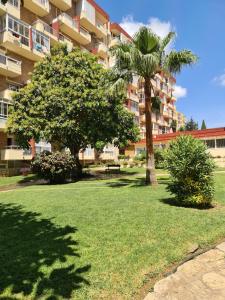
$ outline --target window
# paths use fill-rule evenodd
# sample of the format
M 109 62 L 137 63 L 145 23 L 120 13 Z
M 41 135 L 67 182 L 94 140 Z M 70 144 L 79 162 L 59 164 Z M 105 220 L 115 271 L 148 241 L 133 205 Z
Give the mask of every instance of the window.
M 7 118 L 8 116 L 8 112 L 9 104 L 6 100 L 2 99 L 0 99 L 0 118 Z
M 85 156 L 89 156 L 90 157 L 94 155 L 94 149 L 90 148 L 86 148 L 84 152 L 84 153 Z
M 34 48 L 37 50 L 41 52 L 48 52 L 50 49 L 49 37 L 46 36 L 40 32 L 34 29 L 32 31 L 32 39 L 34 44 Z
M 137 102 L 130 100 L 131 107 L 130 108 L 132 112 L 139 112 L 139 104 Z
M 19 91 L 20 87 L 22 86 L 20 85 L 9 83 L 8 85 L 8 89 L 12 91 Z
M 8 15 L 8 30 L 12 32 L 12 34 L 18 38 L 20 38 L 20 42 L 25 45 L 28 46 L 29 46 L 29 26 L 18 20 Z
M 205 143 L 208 148 L 215 148 L 215 140 L 205 140 Z
M 225 148 L 225 139 L 217 139 L 216 142 L 217 148 Z
M 136 148 L 136 155 L 138 155 L 143 153 L 147 150 L 144 148 Z

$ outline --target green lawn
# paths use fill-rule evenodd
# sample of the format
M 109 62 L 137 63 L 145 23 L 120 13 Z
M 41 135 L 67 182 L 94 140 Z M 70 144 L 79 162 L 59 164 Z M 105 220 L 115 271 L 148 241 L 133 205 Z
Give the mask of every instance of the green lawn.
M 33 175 L 29 175 L 27 176 L 20 176 L 4 177 L 0 177 L 0 188 L 4 186 L 8 186 L 13 185 L 24 182 L 24 181 L 28 181 L 34 177 Z
M 167 177 L 161 177 L 160 184 L 157 188 L 144 187 L 143 182 L 143 169 L 139 174 L 117 179 L 94 181 L 86 181 L 59 186 L 32 186 L 12 191 L 0 193 L 0 299 L 85 299 L 141 299 L 138 293 L 146 279 L 155 275 L 163 273 L 170 265 L 181 260 L 187 253 L 188 249 L 193 243 L 197 243 L 204 247 L 217 241 L 225 236 L 225 173 L 216 174 L 216 197 L 217 207 L 210 210 L 201 210 L 171 206 L 165 202 L 169 195 L 166 191 L 166 185 Z

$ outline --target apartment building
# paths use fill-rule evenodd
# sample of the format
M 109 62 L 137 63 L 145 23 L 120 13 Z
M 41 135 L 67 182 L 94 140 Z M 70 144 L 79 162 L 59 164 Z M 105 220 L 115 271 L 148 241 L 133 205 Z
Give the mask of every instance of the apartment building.
M 5 130 L 9 107 L 11 104 L 12 93 L 28 83 L 35 62 L 40 61 L 44 56 L 50 52 L 50 48 L 57 43 L 66 43 L 69 51 L 75 46 L 79 47 L 85 51 L 88 51 L 98 56 L 98 61 L 106 67 L 112 67 L 115 62 L 113 57 L 109 57 L 108 49 L 120 41 L 126 42 L 132 40 L 128 33 L 116 23 L 110 23 L 109 15 L 93 0 L 23 0 L 23 6 L 19 0 L 8 0 L 7 4 L 3 5 L 2 1 L 0 0 L 0 166 L 7 166 L 7 168 L 18 168 L 29 162 L 34 152 L 21 150 L 16 144 L 13 137 L 8 135 Z M 127 99 L 126 104 L 127 108 L 133 112 L 136 121 L 141 127 L 144 136 L 143 106 L 143 97 L 140 91 L 139 82 L 138 78 L 134 78 L 133 83 L 128 86 Z M 172 118 L 179 117 L 174 105 L 175 101 L 171 94 L 170 100 L 166 105 L 162 105 L 162 113 L 159 118 L 163 116 L 165 124 L 155 122 L 154 129 L 164 132 L 168 132 L 171 118 L 166 116 L 167 112 L 164 110 L 169 109 L 168 115 L 173 114 Z M 160 83 L 157 86 L 158 91 L 163 95 L 165 101 L 168 101 L 168 95 L 163 91 L 167 87 L 170 94 L 167 80 L 162 75 L 158 80 L 164 84 L 165 88 Z M 113 150 L 112 146 L 105 147 L 103 155 L 104 159 L 115 159 L 118 154 L 118 149 Z M 87 149 L 80 157 L 84 159 L 93 159 L 93 149 Z M 50 145 L 46 145 L 42 143 L 35 146 L 38 152 L 46 149 L 50 149 Z M 179 119 L 180 125 L 182 122 L 182 118 L 180 115 Z

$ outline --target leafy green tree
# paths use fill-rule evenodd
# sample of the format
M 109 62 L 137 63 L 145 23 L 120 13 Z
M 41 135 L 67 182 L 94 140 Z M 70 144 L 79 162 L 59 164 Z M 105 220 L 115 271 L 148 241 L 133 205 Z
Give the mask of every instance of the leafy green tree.
M 179 131 L 183 132 L 184 130 L 185 132 L 185 126 L 181 126 L 179 129 Z
M 12 111 L 8 120 L 8 131 L 16 136 L 18 144 L 24 147 L 28 147 L 28 142 L 33 137 L 37 142 L 43 139 L 51 143 L 60 145 L 64 147 L 69 148 L 76 161 L 77 168 L 81 171 L 81 165 L 79 159 L 79 153 L 89 145 L 93 147 L 97 144 L 102 145 L 102 144 L 113 143 L 118 147 L 121 143 L 125 144 L 129 141 L 135 142 L 138 138 L 139 130 L 134 121 L 134 115 L 126 110 L 124 106 L 125 95 L 123 90 L 120 89 L 116 90 L 112 89 L 113 79 L 112 74 L 97 63 L 97 58 L 90 53 L 82 52 L 78 47 L 69 53 L 64 45 L 59 45 L 51 50 L 51 54 L 42 61 L 37 63 L 32 74 L 32 78 L 31 82 L 14 95 Z
M 177 131 L 177 121 L 176 120 L 172 120 L 172 121 L 170 126 L 174 133 L 175 132 Z
M 201 130 L 203 130 L 207 129 L 206 125 L 205 120 L 202 121 Z
M 176 51 L 174 50 L 169 53 L 167 53 L 166 49 L 169 43 L 175 38 L 175 32 L 170 32 L 166 37 L 162 39 L 151 31 L 148 27 L 142 27 L 136 34 L 131 43 L 122 43 L 116 46 L 112 47 L 111 51 L 116 59 L 115 71 L 117 74 L 121 74 L 121 78 L 129 79 L 134 75 L 140 76 L 144 80 L 145 102 L 146 130 L 146 156 L 147 160 L 146 171 L 146 184 L 157 184 L 157 181 L 155 172 L 154 153 L 153 144 L 152 121 L 152 109 L 153 101 L 152 96 L 156 93 L 152 84 L 152 79 L 154 79 L 156 74 L 162 71 L 169 73 L 179 73 L 183 66 L 190 65 L 197 61 L 197 57 L 189 50 Z
M 190 119 L 190 120 L 186 122 L 185 126 L 185 130 L 188 131 L 198 130 L 198 123 L 193 120 L 193 118 Z
M 207 149 L 206 145 L 200 140 L 196 139 L 189 135 L 184 135 L 177 138 L 176 140 L 171 142 L 167 151 L 166 152 L 166 159 L 165 168 L 169 171 L 171 178 L 168 189 L 175 197 L 176 203 L 180 205 L 195 206 L 208 206 L 210 205 L 214 195 L 214 186 L 213 177 L 214 163 L 212 158 Z

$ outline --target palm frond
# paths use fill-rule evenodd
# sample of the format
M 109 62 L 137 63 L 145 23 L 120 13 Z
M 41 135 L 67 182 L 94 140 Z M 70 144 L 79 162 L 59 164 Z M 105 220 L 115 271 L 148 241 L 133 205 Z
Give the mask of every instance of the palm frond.
M 166 56 L 162 66 L 162 68 L 166 70 L 171 73 L 179 73 L 184 65 L 185 66 L 191 65 L 197 62 L 198 58 L 198 57 L 189 50 L 183 50 L 181 51 L 172 51 Z
M 176 33 L 174 32 L 169 32 L 166 36 L 165 38 L 161 39 L 161 44 L 160 49 L 161 51 L 165 51 L 165 48 L 172 42 L 173 42 L 176 36 Z
M 139 49 L 140 52 L 145 55 L 158 50 L 160 46 L 160 39 L 157 35 L 152 32 L 150 28 L 143 26 L 145 27 L 140 28 L 140 30 L 136 33 L 134 37 L 133 42 L 136 48 Z

